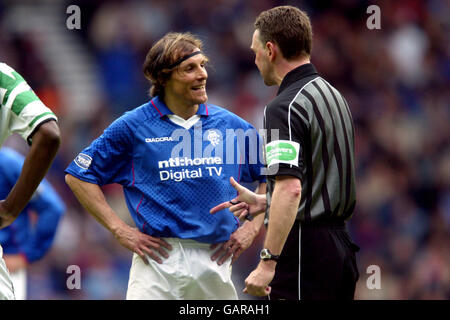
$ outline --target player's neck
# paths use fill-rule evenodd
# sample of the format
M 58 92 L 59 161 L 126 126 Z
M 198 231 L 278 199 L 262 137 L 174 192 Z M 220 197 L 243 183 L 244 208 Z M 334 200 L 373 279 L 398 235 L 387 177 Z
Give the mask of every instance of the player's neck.
M 290 61 L 284 59 L 281 59 L 275 67 L 275 80 L 278 86 L 279 86 L 286 75 L 286 74 L 302 65 L 310 63 L 310 59 L 308 58 L 303 58 L 302 56 L 302 58 Z
M 197 104 L 193 104 L 176 100 L 171 99 L 167 96 L 164 100 L 167 107 L 176 115 L 186 120 L 190 118 L 197 113 L 199 105 Z

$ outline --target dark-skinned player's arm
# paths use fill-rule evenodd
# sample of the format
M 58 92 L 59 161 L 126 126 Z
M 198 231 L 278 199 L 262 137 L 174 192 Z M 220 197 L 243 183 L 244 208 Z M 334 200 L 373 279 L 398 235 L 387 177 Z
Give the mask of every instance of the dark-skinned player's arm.
M 61 139 L 60 136 L 60 131 L 56 121 L 52 120 L 42 124 L 30 138 L 32 142 L 30 149 L 25 159 L 21 173 L 16 183 L 8 195 L 5 200 L 0 200 L 0 228 L 4 228 L 12 223 L 30 200 L 33 194 L 46 174 L 59 148 Z

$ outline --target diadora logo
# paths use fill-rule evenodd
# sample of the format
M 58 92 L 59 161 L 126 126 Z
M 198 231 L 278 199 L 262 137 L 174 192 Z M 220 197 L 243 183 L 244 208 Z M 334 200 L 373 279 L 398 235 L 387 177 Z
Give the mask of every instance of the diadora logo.
M 173 138 L 171 137 L 158 137 L 156 138 L 146 138 L 145 141 L 147 143 L 162 142 L 169 141 L 173 141 Z
M 207 138 L 211 143 L 214 146 L 218 145 L 220 142 L 220 137 L 221 137 L 217 132 L 213 130 L 209 130 L 208 135 L 207 133 Z
M 92 160 L 92 158 L 86 154 L 80 153 L 75 159 L 75 164 L 79 166 L 81 168 L 87 170 L 91 164 Z

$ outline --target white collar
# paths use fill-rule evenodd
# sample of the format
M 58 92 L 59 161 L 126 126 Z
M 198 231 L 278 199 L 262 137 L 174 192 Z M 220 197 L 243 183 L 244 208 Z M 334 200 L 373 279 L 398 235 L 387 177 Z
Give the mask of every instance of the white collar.
M 181 126 L 187 130 L 197 123 L 197 121 L 199 121 L 201 117 L 200 115 L 196 114 L 192 116 L 188 119 L 186 120 L 179 116 L 174 114 L 171 114 L 167 115 L 169 119 L 170 120 L 174 123 Z

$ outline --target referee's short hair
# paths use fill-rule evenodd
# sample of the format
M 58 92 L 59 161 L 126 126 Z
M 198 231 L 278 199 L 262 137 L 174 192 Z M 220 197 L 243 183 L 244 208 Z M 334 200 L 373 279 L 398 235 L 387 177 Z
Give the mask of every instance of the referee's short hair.
M 143 71 L 146 78 L 150 81 L 152 85 L 150 89 L 150 96 L 164 95 L 164 87 L 166 82 L 170 77 L 178 62 L 185 56 L 193 52 L 198 47 L 201 51 L 203 47 L 202 41 L 189 32 L 183 33 L 170 32 L 154 44 L 147 53 L 145 61 L 143 65 Z
M 273 42 L 278 45 L 285 59 L 290 60 L 303 56 L 310 57 L 312 46 L 312 29 L 309 17 L 306 13 L 295 7 L 291 6 L 280 6 L 261 12 L 254 23 L 255 29 L 259 30 L 261 40 L 264 47 L 267 42 Z

